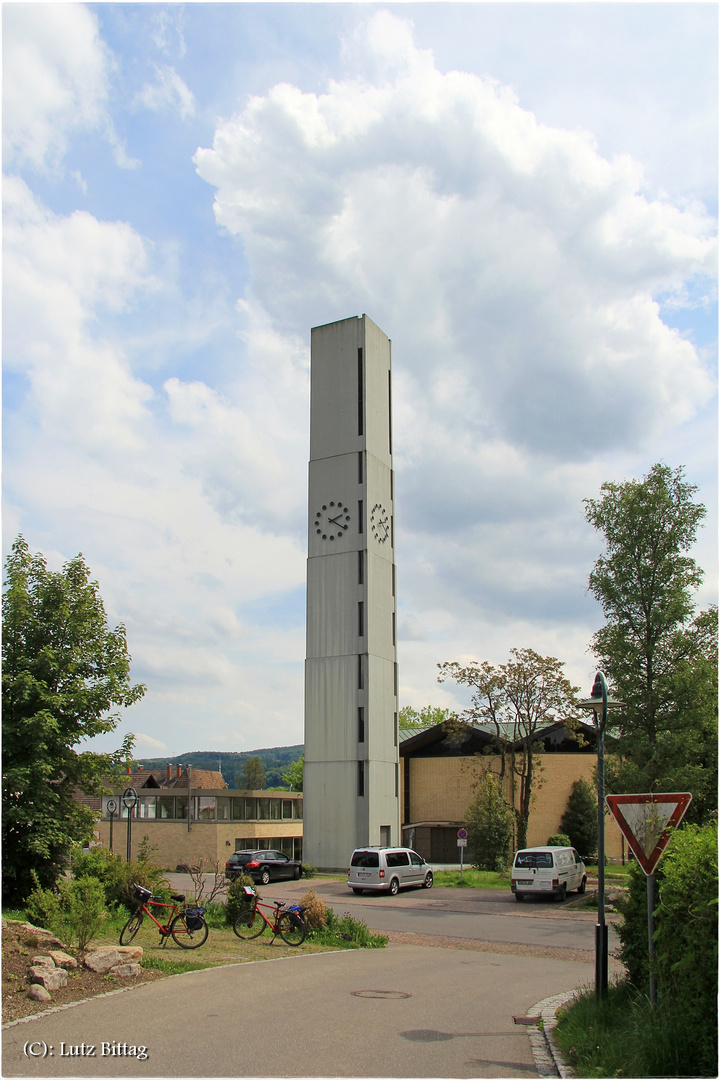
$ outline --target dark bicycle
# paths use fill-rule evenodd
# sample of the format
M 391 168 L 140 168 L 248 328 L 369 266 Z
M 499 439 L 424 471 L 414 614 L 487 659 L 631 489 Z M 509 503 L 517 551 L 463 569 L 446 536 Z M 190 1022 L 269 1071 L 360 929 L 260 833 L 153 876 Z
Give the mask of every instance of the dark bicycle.
M 273 906 L 261 903 L 254 889 L 245 885 L 242 890 L 244 898 L 253 904 L 248 910 L 241 912 L 236 919 L 233 928 L 236 935 L 243 940 L 252 940 L 259 937 L 268 926 L 273 934 L 273 940 L 279 934 L 289 946 L 300 946 L 308 935 L 302 907 L 298 905 L 288 905 L 283 901 L 274 901 Z M 270 911 L 274 910 L 273 918 L 267 918 L 262 909 L 263 907 Z
M 127 945 L 133 940 L 147 915 L 159 930 L 163 944 L 167 943 L 168 937 L 172 937 L 176 944 L 185 949 L 197 949 L 206 942 L 209 931 L 204 916 L 205 908 L 185 905 L 181 910 L 177 905 L 186 903 L 184 894 L 174 894 L 171 898 L 172 902 L 168 903 L 153 896 L 150 890 L 136 884 L 133 889 L 138 906 L 122 929 L 120 936 L 120 945 Z M 164 923 L 160 922 L 149 908 L 166 908 L 169 912 Z

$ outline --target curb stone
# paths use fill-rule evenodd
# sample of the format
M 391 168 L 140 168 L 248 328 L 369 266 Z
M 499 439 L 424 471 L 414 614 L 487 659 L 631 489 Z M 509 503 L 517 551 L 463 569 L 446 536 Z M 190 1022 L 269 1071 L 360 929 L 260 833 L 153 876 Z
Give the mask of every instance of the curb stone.
M 540 1017 L 540 1024 L 531 1024 L 527 1028 L 534 1060 L 539 1075 L 543 1077 L 559 1077 L 565 1080 L 572 1080 L 576 1075 L 565 1061 L 552 1036 L 552 1031 L 557 1022 L 556 1015 L 559 1008 L 571 1000 L 577 991 L 567 991 L 560 994 L 544 999 L 528 1010 L 527 1016 Z

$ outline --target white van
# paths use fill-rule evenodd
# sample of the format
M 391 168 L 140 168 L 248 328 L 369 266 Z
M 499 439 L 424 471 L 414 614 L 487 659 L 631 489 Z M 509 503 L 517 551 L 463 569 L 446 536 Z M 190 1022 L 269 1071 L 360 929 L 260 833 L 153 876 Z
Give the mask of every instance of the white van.
M 366 891 L 386 891 L 395 896 L 401 888 L 412 887 L 432 888 L 433 882 L 433 872 L 431 868 L 419 854 L 412 849 L 381 846 L 377 847 L 370 846 L 354 850 L 351 856 L 347 884 L 357 895 Z
M 563 901 L 568 891 L 576 891 L 581 894 L 585 892 L 587 881 L 586 868 L 582 859 L 574 848 L 550 846 L 518 850 L 513 861 L 511 888 L 517 901 L 522 901 L 526 895 L 545 895 L 552 894 L 558 901 Z

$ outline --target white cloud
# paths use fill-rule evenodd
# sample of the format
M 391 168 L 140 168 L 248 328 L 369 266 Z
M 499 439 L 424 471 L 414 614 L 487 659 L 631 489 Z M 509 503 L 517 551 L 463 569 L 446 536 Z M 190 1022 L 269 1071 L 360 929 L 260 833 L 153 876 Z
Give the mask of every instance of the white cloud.
M 134 751 L 137 756 L 156 756 L 166 750 L 166 744 L 144 733 L 137 733 L 135 739 L 135 747 Z
M 584 673 L 582 655 L 599 615 L 584 589 L 599 542 L 582 518 L 582 501 L 619 469 L 636 476 L 639 462 L 712 402 L 715 380 L 695 345 L 660 319 L 659 298 L 674 294 L 696 304 L 712 287 L 716 258 L 715 223 L 700 205 L 647 195 L 642 166 L 625 154 L 605 160 L 588 133 L 548 127 L 522 108 L 513 91 L 490 78 L 434 68 L 431 52 L 415 49 L 407 22 L 383 11 L 370 16 L 344 48 L 348 75 L 317 95 L 280 83 L 217 127 L 212 148 L 197 150 L 198 174 L 214 187 L 218 226 L 239 238 L 250 261 L 252 300 L 282 333 L 365 311 L 393 338 L 401 623 L 408 631 L 399 651 L 412 685 L 429 687 L 422 632 L 461 651 L 472 637 L 499 652 L 514 645 L 570 647 L 576 672 Z
M 584 410 L 601 393 L 611 422 L 598 432 L 595 445 L 638 447 L 644 439 L 689 417 L 712 396 L 712 383 L 693 345 L 661 322 L 655 296 L 715 273 L 714 225 L 700 207 L 679 207 L 641 195 L 642 169 L 626 157 L 603 160 L 587 135 L 545 127 L 519 105 L 511 91 L 488 79 L 456 72 L 439 75 L 426 53 L 414 51 L 404 22 L 382 12 L 368 19 L 365 37 L 355 39 L 356 65 L 374 73 L 377 84 L 359 78 L 333 84 L 320 96 L 280 84 L 217 128 L 212 149 L 200 149 L 195 158 L 200 175 L 216 187 L 215 213 L 219 224 L 241 238 L 252 265 L 252 291 L 278 326 L 291 327 L 365 309 L 405 348 L 398 360 L 415 407 L 414 429 L 425 434 L 430 417 L 455 428 L 459 401 L 469 433 L 472 429 L 562 459 L 581 459 L 588 454 Z
M 145 107 L 153 111 L 160 111 L 164 109 L 177 109 L 182 119 L 195 115 L 196 107 L 194 96 L 184 81 L 172 67 L 167 65 L 155 65 L 155 82 L 146 84 L 138 94 L 136 100 Z
M 26 163 L 39 168 L 55 166 L 61 158 L 71 132 L 104 128 L 114 140 L 106 111 L 110 56 L 99 36 L 96 16 L 86 7 L 73 3 L 6 4 L 3 10 L 3 142 L 5 168 Z
M 124 347 L 121 317 L 152 291 L 161 294 L 173 284 L 157 276 L 152 249 L 128 224 L 100 221 L 83 211 L 64 216 L 51 213 L 18 178 L 6 180 L 5 255 L 5 336 L 8 371 L 17 379 L 22 402 L 6 423 L 5 485 L 6 523 L 19 532 L 34 523 L 29 541 L 51 555 L 57 566 L 81 548 L 101 589 L 111 623 L 123 620 L 128 629 L 135 679 L 147 682 L 152 690 L 122 727 L 148 727 L 148 718 L 169 709 L 184 746 L 196 744 L 198 726 L 211 697 L 213 714 L 232 722 L 236 749 L 254 745 L 246 728 L 263 708 L 279 716 L 277 735 L 290 743 L 297 739 L 302 697 L 302 612 L 296 612 L 288 631 L 257 628 L 251 607 L 302 589 L 304 577 L 304 528 L 305 448 L 298 458 L 304 428 L 284 430 L 288 398 L 307 395 L 307 357 L 280 349 L 276 338 L 247 314 L 245 333 L 250 360 L 246 375 L 224 395 L 202 383 L 171 379 L 159 395 L 134 373 Z M 277 665 L 288 668 L 288 675 L 268 674 Z

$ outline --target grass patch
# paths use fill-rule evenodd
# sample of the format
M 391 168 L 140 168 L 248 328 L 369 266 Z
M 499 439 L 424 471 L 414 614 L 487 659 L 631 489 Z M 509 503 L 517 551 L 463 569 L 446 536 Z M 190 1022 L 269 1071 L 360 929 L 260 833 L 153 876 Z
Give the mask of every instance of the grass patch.
M 176 960 L 150 955 L 144 955 L 142 963 L 142 967 L 149 970 L 156 970 L 168 975 L 181 974 L 193 971 L 203 970 L 215 966 L 212 961 L 205 963 L 199 960 Z
M 462 882 L 460 878 L 460 870 L 442 870 L 434 872 L 434 884 L 439 887 L 450 887 L 496 889 L 510 889 L 510 875 L 478 870 L 473 868 L 464 868 L 462 874 Z
M 553 1037 L 574 1073 L 580 1078 L 649 1077 L 704 1077 L 717 1075 L 715 1061 L 705 1061 L 696 1041 L 689 1038 L 680 1003 L 669 1001 L 652 1007 L 647 997 L 622 982 L 610 986 L 607 999 L 596 1001 L 594 990 L 585 990 L 558 1013 L 558 1023 L 553 1032 Z
M 27 914 L 25 908 L 2 908 L 2 917 L 11 921 L 18 921 L 23 922 L 28 921 Z

